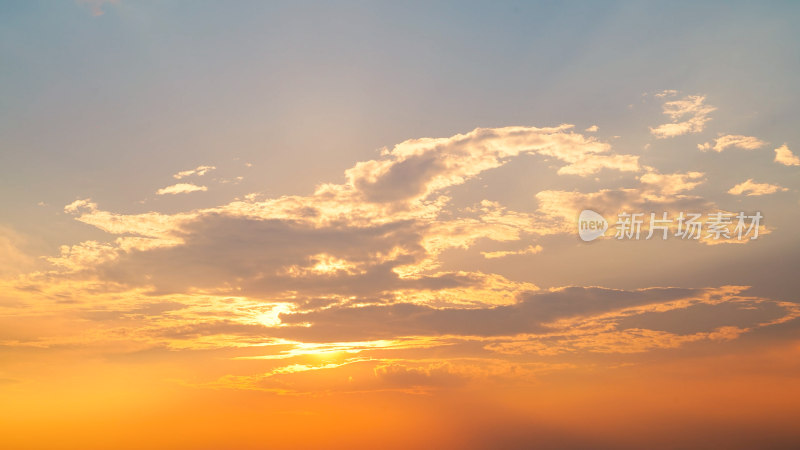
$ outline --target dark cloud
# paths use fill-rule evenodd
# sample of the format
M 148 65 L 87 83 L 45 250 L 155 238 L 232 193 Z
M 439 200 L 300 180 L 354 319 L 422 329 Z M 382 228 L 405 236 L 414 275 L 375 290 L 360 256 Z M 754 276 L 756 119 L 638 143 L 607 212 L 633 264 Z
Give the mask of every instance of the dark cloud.
M 403 221 L 368 227 L 331 226 L 322 228 L 287 220 L 261 220 L 227 215 L 214 214 L 202 216 L 184 228 L 182 237 L 186 243 L 178 246 L 140 251 L 135 250 L 97 268 L 103 279 L 139 286 L 153 285 L 158 293 L 185 292 L 192 288 L 216 289 L 238 294 L 267 295 L 301 289 L 306 296 L 339 294 L 350 295 L 379 292 L 403 285 L 392 269 L 400 265 L 417 262 L 425 253 L 419 242 L 424 225 L 409 221 Z M 310 272 L 288 273 L 287 269 L 294 266 L 302 270 L 310 268 L 321 253 L 356 265 L 352 271 L 344 270 L 327 274 Z M 438 280 L 441 285 L 456 284 L 459 280 Z M 394 249 L 401 249 L 394 258 L 378 256 L 390 254 Z M 426 279 L 416 283 L 423 284 L 433 282 Z
M 698 304 L 689 309 L 678 309 L 660 312 L 655 312 L 624 318 L 619 323 L 619 328 L 642 328 L 686 335 L 706 331 L 724 326 L 735 326 L 741 328 L 749 328 L 758 324 L 778 319 L 786 315 L 786 310 L 777 303 L 772 302 L 752 303 L 726 302 L 719 304 Z
M 188 323 L 180 326 L 162 328 L 155 333 L 160 337 L 187 339 L 213 335 L 235 335 L 255 339 L 283 338 L 307 342 L 359 341 L 414 336 L 431 336 L 452 335 L 489 337 L 553 331 L 547 324 L 559 319 L 601 314 L 626 308 L 700 296 L 708 291 L 701 289 L 658 288 L 630 291 L 596 288 L 571 287 L 559 291 L 527 294 L 517 304 L 482 308 L 441 308 L 409 303 L 391 303 L 362 306 L 335 305 L 325 309 L 279 314 L 283 326 L 278 327 L 224 320 Z
M 524 333 L 533 333 L 547 331 L 544 325 L 558 319 L 609 312 L 629 307 L 669 301 L 699 295 L 703 290 L 672 288 L 657 288 L 633 291 L 626 291 L 598 288 L 573 287 L 553 292 L 526 294 L 519 303 L 512 305 L 470 309 L 456 308 L 435 308 L 423 305 L 404 303 L 356 307 L 348 306 L 339 306 L 317 311 L 280 314 L 280 320 L 289 326 L 275 330 L 282 337 L 316 342 L 337 341 L 352 341 L 420 335 L 449 335 L 502 336 Z
M 364 196 L 369 202 L 394 202 L 406 200 L 420 196 L 426 192 L 427 184 L 436 176 L 446 171 L 447 167 L 437 154 L 433 153 L 413 156 L 392 165 L 389 169 L 374 180 L 370 180 L 363 178 L 354 179 L 354 185 Z

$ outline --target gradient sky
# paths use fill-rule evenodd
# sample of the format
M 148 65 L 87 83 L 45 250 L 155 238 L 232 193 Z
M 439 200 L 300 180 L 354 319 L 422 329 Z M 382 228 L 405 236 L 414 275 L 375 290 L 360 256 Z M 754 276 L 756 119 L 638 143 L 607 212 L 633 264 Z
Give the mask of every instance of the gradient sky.
M 550 448 L 797 447 L 800 410 L 800 239 L 800 87 L 800 4 L 793 2 L 404 2 L 239 2 L 91 0 L 0 2 L 0 247 L 0 445 L 12 448 L 223 448 L 306 447 Z M 761 213 L 764 218 L 758 240 L 616 240 L 613 225 L 621 212 Z M 577 238 L 577 216 L 582 209 L 598 210 L 612 225 L 605 238 L 586 243 Z

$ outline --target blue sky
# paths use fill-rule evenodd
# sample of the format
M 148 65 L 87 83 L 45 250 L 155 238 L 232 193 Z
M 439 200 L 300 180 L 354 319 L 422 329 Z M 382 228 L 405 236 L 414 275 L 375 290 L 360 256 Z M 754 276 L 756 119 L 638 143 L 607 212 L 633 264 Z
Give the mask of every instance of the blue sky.
M 124 2 L 101 5 L 104 15 L 93 17 L 90 6 L 66 2 L 4 2 L 1 26 L 2 164 L 2 203 L 13 206 L 12 224 L 27 226 L 42 219 L 35 203 L 63 204 L 74 197 L 91 196 L 126 209 L 160 176 L 212 159 L 232 165 L 236 157 L 256 164 L 260 175 L 247 177 L 248 189 L 283 194 L 302 192 L 322 179 L 335 181 L 351 161 L 372 158 L 376 149 L 413 137 L 450 135 L 480 126 L 596 124 L 613 134 L 623 134 L 636 125 L 639 112 L 625 111 L 643 93 L 666 89 L 705 93 L 720 110 L 717 117 L 740 132 L 767 135 L 788 141 L 797 139 L 797 52 L 796 3 L 760 3 L 514 2 L 496 4 L 429 2 L 403 4 L 357 2 L 323 6 L 300 2 Z

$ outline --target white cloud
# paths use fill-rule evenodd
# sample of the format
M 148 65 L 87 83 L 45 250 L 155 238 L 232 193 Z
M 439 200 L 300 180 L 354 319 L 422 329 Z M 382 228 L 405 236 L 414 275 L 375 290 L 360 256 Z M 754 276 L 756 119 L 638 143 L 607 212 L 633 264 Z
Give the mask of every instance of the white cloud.
M 200 186 L 189 183 L 179 183 L 163 188 L 159 189 L 156 193 L 157 195 L 176 194 L 182 194 L 200 191 L 207 191 L 207 186 Z
M 740 135 L 721 135 L 720 137 L 716 138 L 713 147 L 709 141 L 703 144 L 698 144 L 697 148 L 703 151 L 713 150 L 717 152 L 721 152 L 729 148 L 734 147 L 749 150 L 754 150 L 763 147 L 767 143 L 755 137 Z
M 651 134 L 660 139 L 673 137 L 703 131 L 705 125 L 710 119 L 709 114 L 718 108 L 705 104 L 705 96 L 688 96 L 680 100 L 665 102 L 663 106 L 663 113 L 672 119 L 672 123 L 663 124 L 656 127 L 650 127 Z
M 727 193 L 734 195 L 738 195 L 757 196 L 770 194 L 781 191 L 788 191 L 788 189 L 780 186 L 766 183 L 756 183 L 751 179 L 749 179 L 744 182 L 738 184 L 731 188 Z
M 97 208 L 97 204 L 92 202 L 90 198 L 85 199 L 81 199 L 77 200 L 69 204 L 64 207 L 64 212 L 69 213 L 76 213 L 82 209 L 94 210 Z
M 575 159 L 568 165 L 562 167 L 556 172 L 560 175 L 571 175 L 586 176 L 594 174 L 605 168 L 628 172 L 637 172 L 640 168 L 638 161 L 640 157 L 632 155 L 626 155 L 615 154 L 611 155 L 586 155 Z
M 774 161 L 787 166 L 796 166 L 800 165 L 800 158 L 792 153 L 792 152 L 785 143 L 780 147 L 775 149 L 776 155 Z
M 589 132 L 595 132 L 599 130 L 599 127 L 596 125 L 592 125 L 584 130 L 584 131 Z
M 653 190 L 658 191 L 660 195 L 669 196 L 675 195 L 685 191 L 691 190 L 703 182 L 704 173 L 698 172 L 663 174 L 653 171 L 651 171 L 638 178 L 642 183 L 647 186 L 647 190 Z
M 217 168 L 214 166 L 201 165 L 194 169 L 187 170 L 179 172 L 172 176 L 176 179 L 181 179 L 193 175 L 202 176 L 211 171 Z

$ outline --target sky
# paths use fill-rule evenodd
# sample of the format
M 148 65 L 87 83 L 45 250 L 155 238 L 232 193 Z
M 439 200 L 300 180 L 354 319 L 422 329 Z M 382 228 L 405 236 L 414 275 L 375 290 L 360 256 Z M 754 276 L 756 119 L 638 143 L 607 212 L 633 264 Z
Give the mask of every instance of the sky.
M 795 448 L 800 440 L 800 279 L 800 171 L 799 4 L 792 2 L 241 2 L 60 0 L 0 1 L 0 278 L 0 447 L 21 448 Z M 587 241 L 580 231 L 583 210 L 604 222 L 605 233 Z M 701 228 L 695 237 L 685 229 L 692 215 Z M 714 217 L 725 231 L 714 233 Z

